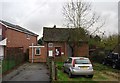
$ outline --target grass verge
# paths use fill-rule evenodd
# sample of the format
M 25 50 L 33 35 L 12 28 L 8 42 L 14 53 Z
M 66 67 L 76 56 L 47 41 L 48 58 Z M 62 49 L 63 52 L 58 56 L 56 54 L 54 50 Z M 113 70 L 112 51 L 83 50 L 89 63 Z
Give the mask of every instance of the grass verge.
M 63 63 L 61 62 L 56 62 L 57 67 L 58 71 L 58 75 L 57 73 L 58 77 L 58 81 L 84 81 L 93 82 L 91 83 L 95 82 L 95 83 L 99 81 L 111 81 L 115 79 L 111 77 L 104 74 L 103 72 L 106 71 L 115 72 L 115 73 L 119 71 L 120 70 L 112 69 L 111 67 L 102 65 L 103 64 L 95 63 L 93 64 L 94 70 L 94 75 L 92 79 L 90 78 L 89 78 L 82 76 L 76 76 L 73 78 L 69 78 L 67 73 L 64 73 L 62 70 Z

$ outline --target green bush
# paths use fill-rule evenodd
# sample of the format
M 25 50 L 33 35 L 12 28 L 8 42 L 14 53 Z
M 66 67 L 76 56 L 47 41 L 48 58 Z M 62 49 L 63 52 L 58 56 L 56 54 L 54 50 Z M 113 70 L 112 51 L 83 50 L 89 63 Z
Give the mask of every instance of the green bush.
M 63 62 L 56 62 L 57 69 L 62 70 L 63 64 Z
M 102 62 L 106 55 L 104 51 L 96 51 L 92 53 L 91 52 L 90 57 L 91 61 L 94 62 L 102 63 Z

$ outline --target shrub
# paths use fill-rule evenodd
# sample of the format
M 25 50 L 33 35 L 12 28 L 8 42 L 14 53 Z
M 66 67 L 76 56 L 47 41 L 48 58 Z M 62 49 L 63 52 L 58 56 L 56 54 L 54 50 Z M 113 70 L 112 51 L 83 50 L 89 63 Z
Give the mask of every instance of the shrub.
M 106 55 L 104 51 L 98 50 L 90 54 L 90 58 L 92 62 L 95 62 L 102 63 L 102 62 Z

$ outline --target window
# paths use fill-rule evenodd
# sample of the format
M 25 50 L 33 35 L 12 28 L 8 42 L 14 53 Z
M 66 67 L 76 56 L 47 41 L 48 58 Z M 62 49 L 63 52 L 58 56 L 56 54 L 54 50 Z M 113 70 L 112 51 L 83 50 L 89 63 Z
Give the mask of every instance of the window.
M 29 39 L 30 39 L 30 35 L 28 34 L 26 34 L 26 38 Z
M 70 57 L 67 61 L 67 63 L 72 63 L 72 59 Z
M 40 48 L 38 47 L 39 48 L 35 48 L 35 53 L 36 55 L 40 55 L 41 53 L 40 52 Z
M 79 60 L 81 59 L 76 59 L 75 62 L 75 64 L 90 64 L 90 61 L 87 59 Z
M 61 56 L 61 47 L 55 47 L 55 56 Z

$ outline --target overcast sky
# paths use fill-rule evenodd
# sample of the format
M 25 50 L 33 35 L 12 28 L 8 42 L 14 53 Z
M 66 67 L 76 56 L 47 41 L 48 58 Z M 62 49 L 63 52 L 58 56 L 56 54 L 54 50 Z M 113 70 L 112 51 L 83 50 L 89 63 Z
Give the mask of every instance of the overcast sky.
M 69 1 L 67 0 L 33 0 L 0 0 L 0 19 L 14 24 L 19 25 L 33 32 L 38 34 L 40 39 L 41 36 L 42 38 L 43 31 L 43 27 L 47 26 L 52 27 L 55 25 L 58 27 L 64 27 L 64 19 L 62 13 L 62 8 L 64 3 Z M 101 16 L 102 20 L 105 20 L 106 18 L 106 23 L 102 29 L 100 30 L 102 31 L 106 31 L 105 35 L 113 34 L 118 32 L 118 0 L 84 0 L 87 1 L 91 1 L 92 3 L 92 7 L 94 11 L 96 11 L 97 14 Z

